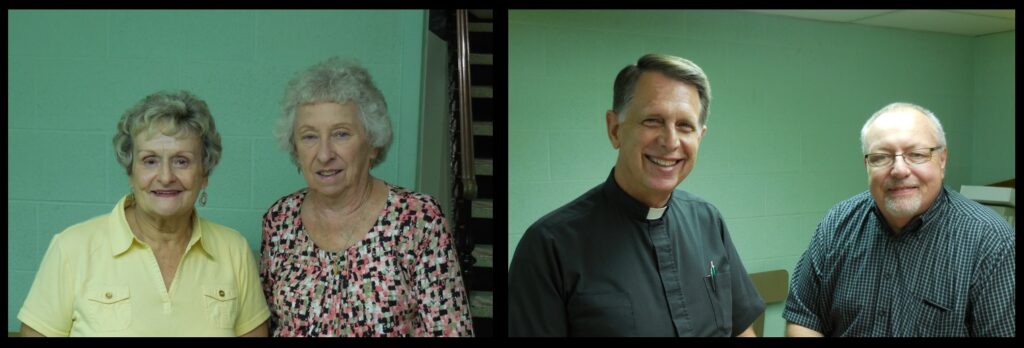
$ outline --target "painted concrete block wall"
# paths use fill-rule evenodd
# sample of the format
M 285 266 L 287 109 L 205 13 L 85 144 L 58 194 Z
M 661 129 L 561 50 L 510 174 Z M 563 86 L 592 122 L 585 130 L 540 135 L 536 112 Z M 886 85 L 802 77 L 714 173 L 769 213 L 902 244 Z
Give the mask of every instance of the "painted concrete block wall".
M 973 142 L 971 182 L 964 184 L 984 185 L 1015 178 L 1015 31 L 977 37 L 973 43 L 975 64 L 974 85 L 974 115 Z

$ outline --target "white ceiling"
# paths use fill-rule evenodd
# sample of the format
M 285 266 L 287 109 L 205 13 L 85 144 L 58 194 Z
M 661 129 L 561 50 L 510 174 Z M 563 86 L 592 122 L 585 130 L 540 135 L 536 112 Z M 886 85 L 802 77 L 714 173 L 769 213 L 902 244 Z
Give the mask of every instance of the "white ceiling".
M 1015 30 L 1015 10 L 1008 10 L 747 10 L 756 13 L 794 17 L 821 21 L 838 22 L 911 30 L 946 33 L 970 36 L 978 36 Z

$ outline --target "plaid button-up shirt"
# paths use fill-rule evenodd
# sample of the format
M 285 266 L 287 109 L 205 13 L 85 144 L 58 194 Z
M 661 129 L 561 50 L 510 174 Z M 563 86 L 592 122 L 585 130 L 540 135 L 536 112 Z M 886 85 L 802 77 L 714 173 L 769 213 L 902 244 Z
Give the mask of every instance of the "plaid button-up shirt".
M 788 321 L 820 332 L 827 336 L 1015 336 L 1015 231 L 995 212 L 944 187 L 933 205 L 923 214 L 913 220 L 897 235 L 889 228 L 869 192 L 864 192 L 837 204 L 826 214 L 794 271 L 789 295 L 783 316 Z

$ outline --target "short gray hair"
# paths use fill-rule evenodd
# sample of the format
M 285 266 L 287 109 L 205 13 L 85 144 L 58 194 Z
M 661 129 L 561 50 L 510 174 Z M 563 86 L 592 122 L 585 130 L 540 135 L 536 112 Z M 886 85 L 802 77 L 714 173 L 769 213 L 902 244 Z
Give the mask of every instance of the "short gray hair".
M 392 130 L 385 100 L 379 89 L 375 86 L 369 73 L 355 61 L 333 57 L 301 72 L 287 84 L 282 102 L 282 110 L 274 134 L 281 147 L 289 153 L 293 162 L 298 166 L 293 136 L 295 115 L 296 110 L 303 105 L 327 102 L 341 104 L 352 102 L 356 104 L 359 116 L 367 135 L 371 146 L 379 150 L 379 154 L 373 162 L 372 168 L 384 161 L 392 140 Z
M 701 105 L 700 124 L 705 126 L 708 115 L 711 101 L 711 90 L 709 81 L 703 70 L 694 63 L 686 59 L 674 56 L 661 54 L 646 54 L 639 59 L 636 64 L 627 65 L 618 74 L 613 85 L 613 110 L 618 116 L 619 123 L 623 120 L 625 109 L 632 100 L 635 93 L 636 82 L 641 74 L 648 71 L 659 72 L 670 78 L 683 82 L 689 83 L 695 86 L 698 92 Z
M 222 150 L 221 139 L 207 105 L 204 101 L 187 91 L 162 91 L 147 96 L 124 113 L 117 125 L 113 141 L 116 159 L 126 170 L 128 175 L 132 175 L 132 165 L 134 153 L 134 136 L 159 124 L 166 122 L 171 127 L 163 132 L 167 135 L 174 135 L 184 131 L 200 137 L 204 177 L 208 177 L 219 162 Z
M 929 110 L 921 106 L 910 103 L 902 102 L 895 102 L 887 105 L 875 113 L 867 120 L 862 128 L 860 137 L 862 148 L 862 153 L 867 154 L 867 150 L 866 137 L 869 126 L 880 116 L 889 112 L 901 109 L 913 109 L 927 116 L 932 121 L 932 129 L 939 146 L 946 147 L 946 140 L 943 128 L 938 118 Z

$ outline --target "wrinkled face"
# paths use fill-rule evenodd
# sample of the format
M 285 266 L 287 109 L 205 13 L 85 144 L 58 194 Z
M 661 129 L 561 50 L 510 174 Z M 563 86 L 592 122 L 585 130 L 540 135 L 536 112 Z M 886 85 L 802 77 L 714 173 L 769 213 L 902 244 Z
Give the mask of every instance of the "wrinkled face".
M 907 219 L 921 214 L 929 208 L 940 192 L 946 163 L 947 149 L 943 148 L 933 152 L 930 160 L 921 164 L 908 163 L 902 156 L 896 157 L 891 166 L 879 167 L 871 167 L 865 163 L 868 175 L 869 189 L 877 205 L 887 218 Z M 865 139 L 869 155 L 874 153 L 903 154 L 914 150 L 936 147 L 938 143 L 931 122 L 927 116 L 913 109 L 898 109 L 880 116 L 869 126 Z
M 181 131 L 173 135 L 165 135 L 162 131 L 168 126 L 164 125 L 158 125 L 133 136 L 134 150 L 130 179 L 137 207 L 148 215 L 169 218 L 179 217 L 190 218 L 196 200 L 201 190 L 207 186 L 207 178 L 203 176 L 202 147 L 200 138 L 188 131 Z
M 367 180 L 372 163 L 379 151 L 371 146 L 369 138 L 358 114 L 358 109 L 354 103 L 339 104 L 335 103 L 317 103 L 300 106 L 296 111 L 293 139 L 295 146 L 297 159 L 305 179 L 310 189 L 327 196 L 334 197 L 345 194 L 358 183 Z
M 638 78 L 633 99 L 625 109 L 625 118 L 620 124 L 614 111 L 609 111 L 606 116 L 609 137 L 614 147 L 619 150 L 615 171 L 615 176 L 618 183 L 628 194 L 647 204 L 664 204 L 674 189 L 692 170 L 696 161 L 699 144 L 706 130 L 705 126 L 699 124 L 701 105 L 696 86 L 669 78 L 658 72 L 645 72 Z

